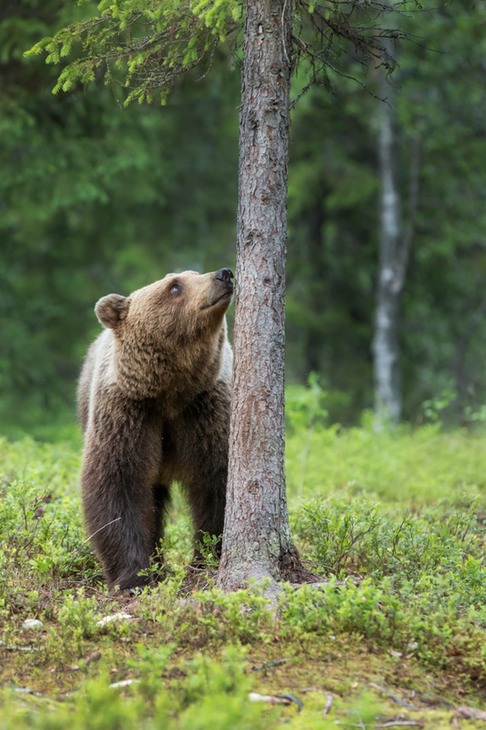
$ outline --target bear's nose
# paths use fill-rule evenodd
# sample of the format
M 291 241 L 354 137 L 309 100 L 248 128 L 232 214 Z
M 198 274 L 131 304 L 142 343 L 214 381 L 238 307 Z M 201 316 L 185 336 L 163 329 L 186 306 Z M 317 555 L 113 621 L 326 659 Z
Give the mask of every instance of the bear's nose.
M 222 268 L 216 272 L 216 279 L 217 279 L 224 282 L 230 282 L 230 280 L 234 278 L 233 272 L 228 268 Z

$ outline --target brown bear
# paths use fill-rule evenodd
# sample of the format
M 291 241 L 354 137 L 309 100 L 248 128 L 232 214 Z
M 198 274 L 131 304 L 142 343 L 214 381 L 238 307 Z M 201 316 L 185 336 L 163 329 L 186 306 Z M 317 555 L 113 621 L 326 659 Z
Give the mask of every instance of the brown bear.
M 146 584 L 150 580 L 139 572 L 146 569 L 163 533 L 164 513 L 168 505 L 171 482 L 179 481 L 185 489 L 192 513 L 196 540 L 206 533 L 222 535 L 225 504 L 232 362 L 232 351 L 228 340 L 225 314 L 233 293 L 232 271 L 224 269 L 201 275 L 192 271 L 172 274 L 125 297 L 117 294 L 109 294 L 98 301 L 94 311 L 105 329 L 90 347 L 81 374 L 78 389 L 78 411 L 85 438 L 81 481 L 86 525 L 104 569 L 109 588 L 128 589 Z

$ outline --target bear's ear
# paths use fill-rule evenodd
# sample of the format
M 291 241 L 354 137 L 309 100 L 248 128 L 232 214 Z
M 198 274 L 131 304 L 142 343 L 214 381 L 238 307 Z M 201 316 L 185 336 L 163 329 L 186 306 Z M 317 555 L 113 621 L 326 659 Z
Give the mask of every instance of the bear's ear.
M 110 294 L 101 298 L 97 303 L 95 307 L 95 313 L 100 323 L 107 328 L 114 329 L 124 320 L 128 312 L 130 303 L 130 299 L 121 295 L 115 294 Z

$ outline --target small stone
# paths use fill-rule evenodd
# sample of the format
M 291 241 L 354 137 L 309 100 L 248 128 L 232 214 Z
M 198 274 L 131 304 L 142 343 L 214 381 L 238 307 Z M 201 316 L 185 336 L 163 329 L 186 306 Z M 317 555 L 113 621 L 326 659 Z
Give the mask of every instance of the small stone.
M 87 656 L 85 660 L 87 665 L 93 662 L 96 662 L 100 660 L 102 655 L 100 651 L 99 650 L 95 650 Z
M 38 631 L 42 630 L 44 626 L 43 622 L 37 619 L 27 619 L 23 622 L 22 627 L 23 629 L 29 631 Z
M 109 684 L 110 688 L 117 689 L 127 687 L 133 684 L 136 680 L 130 679 L 125 679 L 127 680 L 123 680 Z
M 120 621 L 127 621 L 132 620 L 132 616 L 127 613 L 121 612 L 106 616 L 99 620 L 96 625 L 102 628 L 109 624 L 113 622 Z

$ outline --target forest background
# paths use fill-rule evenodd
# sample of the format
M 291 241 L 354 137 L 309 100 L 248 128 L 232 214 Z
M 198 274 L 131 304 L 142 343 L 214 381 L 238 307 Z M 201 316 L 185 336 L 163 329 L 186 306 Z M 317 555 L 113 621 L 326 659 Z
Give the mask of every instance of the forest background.
M 60 67 L 47 67 L 43 57 L 25 58 L 24 54 L 37 40 L 82 17 L 87 9 L 56 0 L 8 0 L 0 7 L 0 328 L 0 430 L 10 436 L 23 431 L 44 436 L 74 422 L 74 390 L 79 367 L 89 341 L 99 329 L 92 309 L 97 298 L 112 291 L 126 293 L 174 270 L 233 267 L 237 196 L 239 51 L 219 47 L 209 68 L 191 72 L 176 86 L 166 105 L 123 106 L 124 89 L 95 82 L 87 89 L 52 95 Z M 444 408 L 452 421 L 461 423 L 485 418 L 486 372 L 482 362 L 486 343 L 486 273 L 486 119 L 484 97 L 486 66 L 486 11 L 482 5 L 458 0 L 437 5 L 427 2 L 400 15 L 400 25 L 410 38 L 401 43 L 387 97 L 394 112 L 394 144 L 403 233 L 412 237 L 401 305 L 400 354 L 404 419 L 416 423 Z M 310 70 L 303 64 L 294 78 L 290 160 L 287 325 L 287 382 L 306 383 L 313 372 L 331 421 L 353 425 L 373 403 L 373 343 L 379 260 L 380 216 L 379 142 L 384 103 L 380 98 L 380 72 L 375 68 L 363 69 L 351 52 L 306 92 Z

